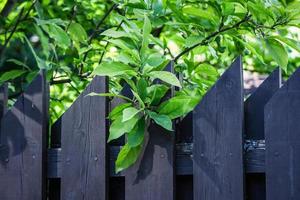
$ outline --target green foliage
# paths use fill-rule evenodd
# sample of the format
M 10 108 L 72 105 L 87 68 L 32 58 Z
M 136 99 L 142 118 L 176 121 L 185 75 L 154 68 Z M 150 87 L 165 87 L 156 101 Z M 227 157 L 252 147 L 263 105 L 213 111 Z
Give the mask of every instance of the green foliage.
M 266 39 L 267 48 L 269 51 L 273 59 L 278 63 L 280 67 L 286 71 L 286 69 L 288 62 L 288 55 L 284 47 L 280 42 L 275 39 L 269 38 Z
M 129 167 L 134 164 L 137 160 L 141 151 L 142 147 L 141 145 L 133 147 L 130 147 L 128 143 L 126 144 L 125 144 L 118 155 L 117 160 L 115 164 L 116 164 L 116 170 L 115 168 L 116 173 L 117 173 Z
M 50 93 L 51 119 L 53 123 L 70 105 L 95 75 L 109 77 L 109 92 L 98 94 L 92 93 L 91 96 L 97 95 L 112 98 L 121 98 L 124 102 L 114 108 L 108 116 L 111 121 L 109 142 L 126 134 L 127 142 L 121 151 L 116 162 L 116 172 L 122 171 L 136 162 L 144 145 L 147 129 L 151 121 L 172 132 L 173 125 L 172 120 L 183 117 L 195 107 L 205 93 L 238 55 L 243 55 L 245 69 L 262 73 L 268 73 L 278 65 L 284 70 L 287 77 L 300 63 L 300 23 L 299 0 L 280 1 L 276 0 L 269 1 L 257 0 L 237 1 L 229 0 L 193 1 L 179 0 L 149 0 L 104 1 L 66 0 L 52 1 L 46 0 L 32 1 L 26 0 L 19 3 L 8 3 L 0 0 L 0 12 L 3 17 L 0 18 L 0 83 L 9 82 L 9 86 L 11 99 L 18 95 L 41 69 L 46 69 L 48 79 L 51 84 Z M 173 65 L 172 73 L 165 70 L 168 64 Z M 121 93 L 126 89 L 130 94 Z

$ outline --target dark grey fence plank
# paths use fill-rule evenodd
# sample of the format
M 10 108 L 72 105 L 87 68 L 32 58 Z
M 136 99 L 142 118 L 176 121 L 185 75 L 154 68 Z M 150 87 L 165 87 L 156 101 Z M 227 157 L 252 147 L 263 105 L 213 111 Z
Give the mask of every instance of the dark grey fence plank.
M 263 140 L 264 138 L 264 107 L 265 105 L 277 90 L 280 88 L 281 84 L 281 72 L 279 68 L 277 68 L 254 92 L 245 102 L 245 129 L 246 139 L 259 140 Z
M 174 196 L 174 133 L 169 132 L 160 127 L 156 125 L 152 124 L 149 130 L 149 141 L 142 157 L 141 162 L 137 165 L 129 169 L 125 174 L 125 199 L 128 200 L 172 200 Z
M 194 177 L 194 200 L 242 200 L 244 195 L 243 192 L 243 150 L 242 146 L 243 142 L 242 138 L 243 124 L 243 93 L 241 57 L 238 57 L 230 68 L 226 71 L 212 88 L 203 98 L 199 105 L 195 108 L 193 117 L 194 155 L 193 169 Z
M 107 88 L 106 79 L 102 77 L 95 77 L 87 88 L 73 104 L 63 115 L 54 126 L 56 131 L 61 132 L 62 164 L 61 169 L 62 173 L 61 182 L 61 200 L 79 200 L 86 199 L 90 200 L 97 199 L 106 199 L 107 193 L 107 175 L 106 170 L 108 169 L 107 164 L 106 147 L 107 129 L 106 125 L 107 101 L 105 97 L 91 97 L 86 95 L 92 92 L 105 92 Z
M 289 79 L 274 95 L 270 100 L 265 107 L 265 118 L 266 150 L 266 186 L 267 200 L 292 200 L 300 198 L 300 122 L 300 68 L 289 78 Z
M 264 106 L 278 89 L 280 88 L 281 84 L 281 70 L 277 67 L 268 77 L 254 92 L 245 102 L 245 135 L 247 140 L 265 140 L 264 127 Z M 246 195 L 247 199 L 252 200 L 266 200 L 265 174 L 246 174 Z M 251 157 L 253 153 L 253 149 L 247 149 L 245 153 L 246 153 L 246 162 L 250 162 Z M 261 150 L 262 156 L 260 160 L 264 161 L 265 151 Z M 246 171 L 251 171 L 251 169 L 246 169 Z M 257 171 L 255 167 L 253 171 Z M 246 165 L 247 167 L 250 165 Z M 256 166 L 261 167 L 262 166 Z
M 174 167 L 175 153 L 175 133 L 166 130 L 155 124 L 151 124 L 149 128 L 149 138 L 148 143 L 141 158 L 138 163 L 125 172 L 125 199 L 128 200 L 170 200 L 174 199 L 174 191 L 175 171 Z M 173 71 L 173 64 L 171 61 L 165 70 Z M 166 96 L 170 97 L 172 95 L 171 93 Z
M 20 96 L 15 104 L 3 117 L 1 124 L 1 138 L 0 159 L 0 190 L 1 200 L 21 200 L 46 199 L 45 193 L 46 179 L 47 143 L 48 103 L 48 91 L 44 73 L 40 73 L 30 85 L 24 93 Z
M 0 121 L 4 115 L 4 113 L 5 113 L 7 109 L 8 93 L 8 89 L 7 84 L 3 84 L 0 88 Z

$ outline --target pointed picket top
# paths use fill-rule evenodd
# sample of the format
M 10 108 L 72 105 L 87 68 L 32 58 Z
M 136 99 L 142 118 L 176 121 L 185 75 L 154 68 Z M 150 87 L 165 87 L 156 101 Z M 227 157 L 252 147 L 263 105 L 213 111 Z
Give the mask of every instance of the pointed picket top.
M 272 98 L 269 100 L 264 109 L 267 110 L 271 105 L 273 101 L 277 101 L 276 100 L 282 93 L 287 92 L 299 92 L 300 90 L 300 67 L 296 69 L 296 70 L 282 86 L 281 88 L 276 91 Z
M 61 193 L 60 195 L 62 199 L 92 199 L 106 199 L 107 193 L 107 182 L 108 178 L 106 173 L 107 167 L 107 128 L 106 120 L 108 107 L 107 104 L 107 98 L 98 96 L 86 96 L 90 93 L 103 93 L 107 92 L 107 86 L 106 77 L 100 77 L 96 76 L 87 87 L 71 106 L 58 120 L 53 126 L 52 133 L 52 137 L 53 141 L 52 146 L 61 146 L 61 157 L 62 161 L 61 172 Z
M 193 163 L 194 199 L 226 200 L 239 199 L 243 200 L 243 155 L 243 142 L 242 138 L 243 128 L 243 89 L 242 66 L 241 57 L 238 57 L 232 64 L 223 74 L 213 87 L 209 90 L 195 109 L 193 113 L 193 138 L 194 142 L 193 151 Z
M 216 91 L 213 91 L 220 87 L 227 86 L 225 87 L 230 88 L 233 86 L 237 86 L 241 88 L 243 88 L 243 76 L 242 57 L 240 56 L 238 56 L 230 66 L 221 76 L 216 82 L 206 93 L 203 97 L 201 102 L 199 103 L 197 107 L 199 107 L 205 98 L 206 98 L 212 93 Z M 224 83 L 225 81 L 225 85 Z
M 276 68 L 264 81 L 251 95 L 245 102 L 245 127 L 246 139 L 251 139 L 260 140 L 264 139 L 264 107 L 269 100 L 280 87 L 281 85 L 281 72 L 280 68 Z
M 267 92 L 269 96 L 269 93 L 274 90 L 278 91 L 277 90 L 281 87 L 282 81 L 282 77 L 281 70 L 278 66 L 275 70 L 273 70 L 271 74 L 260 84 L 258 88 L 256 88 L 254 92 L 249 96 L 245 102 L 257 101 L 258 98 L 259 100 L 261 95 L 266 95 L 266 91 Z
M 26 200 L 33 199 L 43 199 L 46 189 L 46 180 L 44 176 L 46 173 L 46 157 L 45 153 L 47 149 L 47 144 L 48 104 L 48 85 L 46 82 L 46 78 L 45 71 L 41 71 L 27 88 L 18 98 L 16 102 L 11 109 L 6 112 L 1 121 L 1 137 L 0 160 L 0 193 L 2 198 L 7 199 L 22 199 Z
M 300 91 L 300 68 L 299 66 L 296 70 L 290 77 L 283 86 L 283 90 L 285 87 L 287 91 Z

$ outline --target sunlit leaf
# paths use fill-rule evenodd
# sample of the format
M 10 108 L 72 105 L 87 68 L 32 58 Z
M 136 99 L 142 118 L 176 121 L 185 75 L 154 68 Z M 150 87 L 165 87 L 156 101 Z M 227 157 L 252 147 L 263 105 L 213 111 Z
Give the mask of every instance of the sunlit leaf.
M 135 73 L 132 67 L 129 66 L 125 64 L 118 62 L 105 62 L 96 67 L 93 73 L 94 75 L 105 76 L 116 76 L 125 74 L 130 72 L 131 73 Z
M 148 74 L 148 75 L 153 78 L 156 79 L 156 78 L 161 80 L 165 82 L 178 87 L 181 88 L 181 85 L 179 81 L 175 75 L 173 73 L 165 71 L 153 71 Z
M 166 129 L 166 130 L 173 131 L 172 126 L 172 122 L 170 118 L 166 115 L 158 114 L 154 112 L 150 111 L 146 112 L 148 113 L 149 117 L 155 121 L 156 123 L 157 124 Z
M 139 110 L 134 107 L 129 107 L 123 110 L 123 115 L 122 122 L 125 122 L 131 119 L 135 116 L 141 111 Z
M 115 119 L 111 125 L 110 124 L 109 135 L 108 142 L 109 142 L 120 137 L 126 133 L 129 133 L 134 127 L 139 119 L 138 115 L 125 122 L 122 122 L 123 118 L 123 116 L 119 116 L 119 117 Z
M 68 29 L 68 33 L 69 33 L 72 39 L 73 40 L 78 42 L 82 42 L 82 43 L 86 41 L 88 37 L 86 32 L 84 28 L 78 23 L 71 23 Z
M 131 147 L 127 144 L 124 146 L 123 146 L 119 154 L 118 155 L 117 159 L 115 163 L 115 169 L 116 173 L 118 173 L 123 170 L 126 169 L 134 164 L 138 158 L 140 154 L 142 148 L 140 145 L 135 147 Z
M 268 38 L 267 40 L 266 38 L 266 43 L 268 51 L 271 56 L 284 71 L 288 70 L 287 69 L 288 59 L 288 55 L 286 50 L 282 44 L 278 41 L 274 39 L 270 38 Z

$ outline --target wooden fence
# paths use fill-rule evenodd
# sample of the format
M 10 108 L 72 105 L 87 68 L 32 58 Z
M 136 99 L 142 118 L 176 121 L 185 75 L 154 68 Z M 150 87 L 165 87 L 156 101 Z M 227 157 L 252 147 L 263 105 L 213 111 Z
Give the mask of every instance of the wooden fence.
M 119 200 L 171 200 L 175 199 L 194 200 L 289 200 L 300 199 L 300 68 L 282 86 L 280 70 L 276 69 L 245 102 L 243 92 L 243 80 L 241 58 L 238 58 L 207 93 L 195 110 L 182 120 L 176 122 L 176 132 L 165 134 L 163 129 L 151 124 L 149 142 L 143 158 L 139 164 L 120 174 L 114 174 L 114 162 L 119 151 L 124 142 L 124 138 L 110 144 L 106 144 L 108 128 L 107 114 L 111 107 L 118 104 L 117 100 L 110 101 L 103 97 L 84 97 L 91 92 L 107 92 L 107 79 L 97 76 L 73 104 L 51 128 L 51 135 L 48 126 L 48 110 L 49 92 L 45 76 L 42 71 L 19 98 L 11 109 L 6 110 L 7 90 L 4 85 L 0 91 L 1 142 L 0 151 L 0 200 L 39 200 L 43 199 L 56 200 L 102 200 L 106 199 Z

